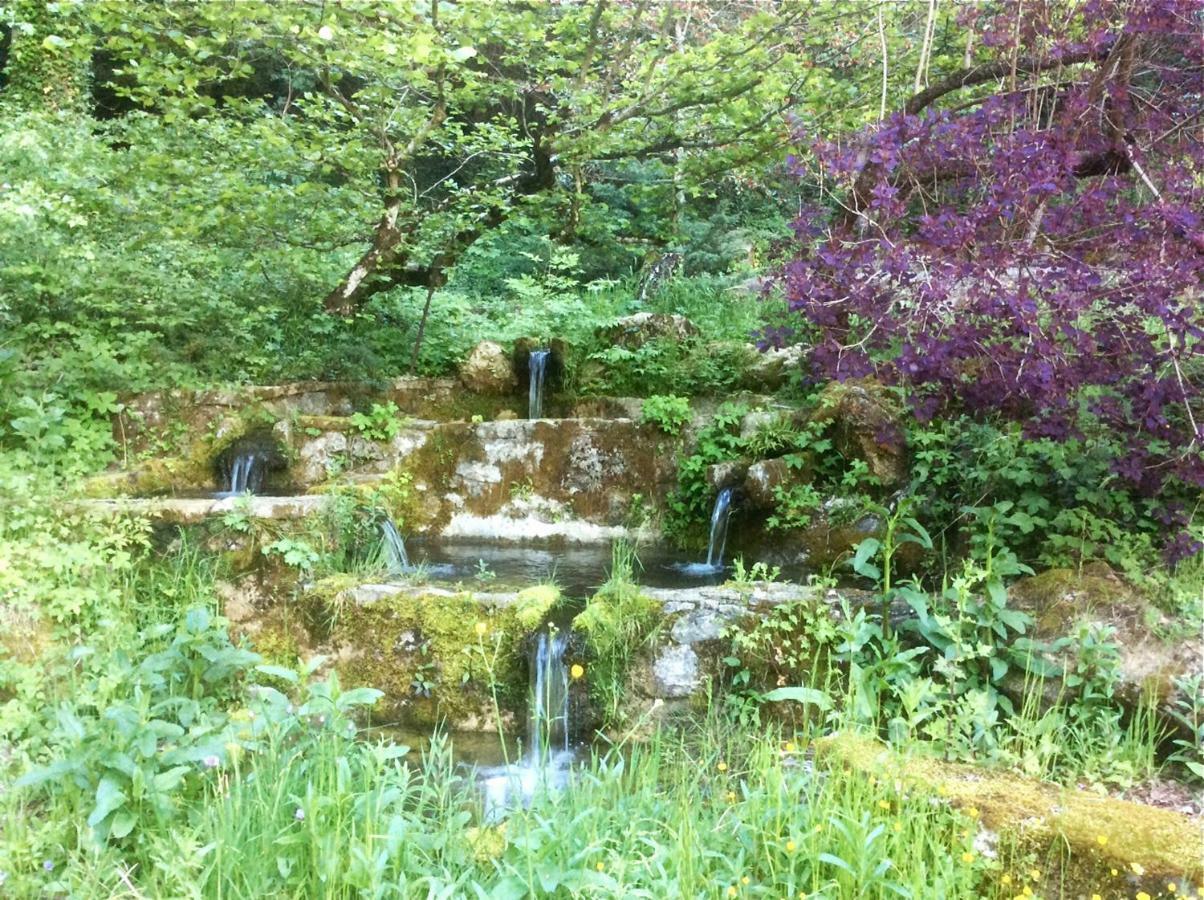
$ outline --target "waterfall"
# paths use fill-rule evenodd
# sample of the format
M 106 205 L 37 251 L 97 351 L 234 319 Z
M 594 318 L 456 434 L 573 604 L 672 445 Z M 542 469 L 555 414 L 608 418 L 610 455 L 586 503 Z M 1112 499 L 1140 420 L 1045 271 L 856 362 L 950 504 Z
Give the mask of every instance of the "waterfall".
M 531 350 L 529 357 L 529 419 L 537 419 L 542 417 L 544 386 L 547 364 L 551 351 L 547 349 Z
M 526 757 L 527 765 L 539 765 L 553 749 L 569 751 L 569 677 L 563 658 L 568 638 L 567 632 L 551 628 L 541 631 L 537 636 L 530 659 L 532 684 L 529 705 L 527 732 L 528 745 Z
M 403 574 L 412 570 L 412 566 L 409 559 L 403 538 L 391 519 L 386 518 L 381 521 L 379 526 L 382 538 L 383 549 L 388 571 L 392 574 Z
M 246 450 L 236 454 L 222 466 L 224 489 L 219 492 L 219 496 L 234 496 L 246 493 L 257 493 L 262 489 L 264 478 L 263 460 L 258 452 Z
M 708 546 L 706 565 L 717 569 L 722 567 L 732 495 L 732 487 L 721 489 L 717 496 L 712 513 Z
M 500 822 L 513 808 L 528 805 L 538 792 L 563 790 L 568 785 L 574 753 L 570 743 L 569 696 L 569 674 L 564 662 L 564 654 L 568 644 L 568 631 L 549 626 L 536 635 L 529 655 L 530 687 L 526 750 L 522 759 L 507 765 L 485 770 L 481 774 L 485 823 Z

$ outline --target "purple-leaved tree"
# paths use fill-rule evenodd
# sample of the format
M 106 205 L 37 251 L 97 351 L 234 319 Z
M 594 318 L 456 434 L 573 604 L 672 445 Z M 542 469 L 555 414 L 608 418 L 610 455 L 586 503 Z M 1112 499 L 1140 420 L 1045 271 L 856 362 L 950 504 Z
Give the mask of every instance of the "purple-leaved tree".
M 977 47 L 973 64 L 939 78 L 874 127 L 835 142 L 807 141 L 792 164 L 803 178 L 819 180 L 825 202 L 799 216 L 795 230 L 802 249 L 780 274 L 788 302 L 808 325 L 765 335 L 769 344 L 808 339 L 816 372 L 839 378 L 873 375 L 906 388 L 921 419 L 950 408 L 998 413 L 1023 422 L 1029 434 L 1061 438 L 1098 426 L 1124 434 L 1128 452 L 1116 462 L 1116 471 L 1142 493 L 1155 492 L 1173 480 L 1204 487 L 1204 417 L 1200 389 L 1204 368 L 1204 10 L 1199 0 L 1082 0 L 1046 3 L 1025 1 L 971 7 L 961 20 Z

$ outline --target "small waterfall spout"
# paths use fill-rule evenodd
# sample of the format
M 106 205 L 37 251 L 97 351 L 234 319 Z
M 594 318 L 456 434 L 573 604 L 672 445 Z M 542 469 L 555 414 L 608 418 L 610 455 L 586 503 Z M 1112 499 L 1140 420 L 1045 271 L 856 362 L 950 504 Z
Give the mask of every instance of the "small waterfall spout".
M 681 563 L 671 567 L 692 578 L 716 578 L 724 574 L 723 559 L 726 542 L 733 492 L 732 487 L 721 489 L 716 498 L 712 513 L 706 561 L 701 563 Z
M 392 520 L 386 518 L 381 521 L 379 526 L 382 538 L 384 556 L 388 571 L 392 574 L 404 574 L 413 570 L 408 556 L 404 540 Z
M 548 349 L 531 350 L 529 357 L 529 419 L 537 419 L 542 417 L 543 405 L 544 386 L 548 360 L 552 351 Z
M 528 745 L 526 759 L 528 765 L 540 765 L 548 753 L 569 750 L 569 679 L 564 657 L 568 636 L 566 632 L 551 628 L 541 631 L 537 636 L 530 660 L 532 685 L 528 718 Z
M 217 496 L 235 496 L 245 493 L 259 493 L 264 482 L 266 460 L 256 451 L 241 451 L 230 458 L 222 467 L 223 490 Z
M 713 508 L 711 520 L 706 565 L 718 569 L 722 567 L 731 507 L 732 487 L 722 488 L 718 494 Z

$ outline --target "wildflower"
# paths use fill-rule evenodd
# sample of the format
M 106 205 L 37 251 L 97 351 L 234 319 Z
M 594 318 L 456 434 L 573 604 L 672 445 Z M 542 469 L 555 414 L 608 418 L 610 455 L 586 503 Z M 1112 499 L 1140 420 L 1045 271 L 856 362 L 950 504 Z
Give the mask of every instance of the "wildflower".
M 813 829 L 816 834 L 821 833 L 823 829 L 822 825 L 817 824 Z
M 901 822 L 896 821 L 893 825 L 893 831 L 897 833 L 901 832 L 903 830 Z
M 728 887 L 727 892 L 728 897 L 736 897 L 738 894 L 738 889 L 733 885 Z
M 1151 895 L 1144 891 L 1138 891 L 1136 895 L 1136 900 L 1151 900 Z
M 1093 893 L 1091 896 L 1091 900 L 1102 900 L 1102 896 L 1101 895 L 1097 893 Z
M 475 624 L 475 631 L 478 636 L 484 636 L 487 631 L 487 627 L 486 622 L 480 621 Z
M 298 821 L 303 821 L 305 818 L 305 813 L 302 808 L 298 807 L 295 811 L 294 818 Z
M 1106 835 L 1100 834 L 1096 839 L 1097 843 L 1101 846 L 1106 846 L 1108 839 Z
M 967 814 L 972 818 L 977 819 L 980 814 L 977 808 L 972 806 L 967 809 Z
M 1140 864 L 1134 861 L 1130 863 L 1130 868 L 1133 873 L 1138 876 L 1141 876 L 1145 874 L 1144 867 Z
M 1033 868 L 1028 873 L 1030 879 L 1035 881 L 1041 879 L 1041 873 L 1039 869 Z
M 43 861 L 42 868 L 47 872 L 51 872 L 54 868 L 54 862 L 48 859 Z
M 1172 894 L 1177 892 L 1178 885 L 1173 882 L 1168 882 L 1166 889 L 1168 893 L 1172 893 Z
M 973 862 L 974 858 L 974 854 L 967 851 L 962 854 L 961 858 L 964 863 L 968 864 Z
M 735 792 L 731 790 L 728 790 L 726 796 L 728 803 L 735 803 L 737 799 L 737 796 Z
M 787 853 L 793 853 L 796 848 L 796 843 L 792 840 L 788 840 L 785 845 L 785 849 Z
M 785 752 L 789 753 L 793 753 L 796 751 L 796 747 L 793 742 L 787 741 L 785 744 Z
M 220 763 L 219 758 L 215 755 L 206 755 L 202 760 L 202 764 L 207 768 L 216 768 Z
M 1007 886 L 1012 883 L 1012 879 L 1009 873 L 1003 873 L 1001 880 L 1001 885 Z
M 595 864 L 595 869 L 599 872 L 604 872 L 605 866 L 603 862 L 600 861 Z
M 1023 889 L 1022 893 L 1024 897 L 1029 897 L 1033 896 L 1032 889 L 1026 885 Z
M 745 876 L 741 878 L 741 883 L 746 886 L 750 884 L 750 878 L 749 876 Z
M 887 810 L 890 808 L 890 804 L 885 800 L 878 800 L 878 806 L 880 809 Z
M 574 680 L 579 679 L 584 675 L 584 667 L 577 663 L 574 663 L 570 669 L 570 675 Z
M 728 767 L 725 761 L 720 760 L 717 765 L 717 769 L 720 773 L 727 771 Z
M 319 38 L 324 41 L 328 41 L 333 39 L 334 35 L 333 29 L 327 25 L 322 25 L 317 32 Z

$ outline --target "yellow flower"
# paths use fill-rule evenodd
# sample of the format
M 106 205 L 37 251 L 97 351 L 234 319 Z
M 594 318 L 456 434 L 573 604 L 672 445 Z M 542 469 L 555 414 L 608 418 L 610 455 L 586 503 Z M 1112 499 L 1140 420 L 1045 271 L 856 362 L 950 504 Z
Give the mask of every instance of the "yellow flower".
M 937 791 L 939 795 L 943 797 L 948 795 L 948 789 L 944 784 L 940 784 Z
M 746 876 L 745 876 L 741 878 L 741 883 L 746 886 L 750 884 L 750 877 Z
M 729 803 L 735 803 L 737 799 L 737 795 L 734 791 L 728 790 L 726 796 Z
M 793 742 L 787 741 L 785 744 L 785 751 L 788 753 L 793 753 L 796 751 L 796 747 Z
M 603 862 L 600 861 L 595 864 L 596 871 L 600 872 L 604 871 L 605 867 Z
M 717 769 L 719 772 L 723 772 L 727 771 L 728 766 L 727 766 L 726 762 L 721 760 L 717 765 Z
M 971 807 L 967 810 L 967 814 L 972 818 L 978 819 L 979 815 L 979 810 L 975 807 Z
M 1033 868 L 1028 873 L 1030 879 L 1035 880 L 1039 880 L 1041 877 L 1041 873 L 1039 869 Z
M 1108 843 L 1108 839 L 1106 835 L 1102 835 L 1097 836 L 1096 841 L 1101 847 L 1106 845 Z
M 1166 888 L 1168 892 L 1174 894 L 1177 890 L 1177 884 L 1173 882 L 1169 882 Z
M 727 892 L 728 897 L 736 897 L 738 894 L 738 889 L 734 885 L 728 887 Z
M 1151 900 L 1151 895 L 1144 891 L 1138 891 L 1136 895 L 1136 900 Z
M 796 848 L 796 843 L 792 840 L 788 840 L 785 845 L 785 849 L 787 853 L 793 853 Z
M 570 669 L 570 674 L 573 679 L 580 679 L 585 673 L 584 667 L 577 663 L 574 663 Z
M 878 803 L 878 807 L 885 810 L 890 808 L 890 804 L 885 800 L 879 800 Z
M 1097 893 L 1093 893 L 1091 896 L 1091 900 L 1102 900 L 1102 896 L 1101 895 Z
M 973 862 L 974 858 L 974 854 L 967 851 L 962 854 L 961 858 L 963 862 L 968 864 Z
M 1130 863 L 1130 868 L 1132 872 L 1136 875 L 1141 876 L 1145 874 L 1144 867 L 1140 864 L 1134 861 Z
M 1012 879 L 1010 874 L 1006 873 L 1002 875 L 1001 882 L 1002 885 L 1007 886 L 1012 883 Z
M 823 829 L 822 825 L 817 824 L 813 829 L 816 834 L 821 833 Z
M 488 628 L 485 622 L 480 621 L 475 624 L 475 631 L 478 636 L 484 636 L 486 633 Z
M 1033 896 L 1032 889 L 1026 885 L 1023 889 L 1022 893 L 1024 897 L 1029 897 Z
M 897 833 L 902 831 L 903 827 L 900 822 L 896 821 L 893 825 L 893 830 Z

